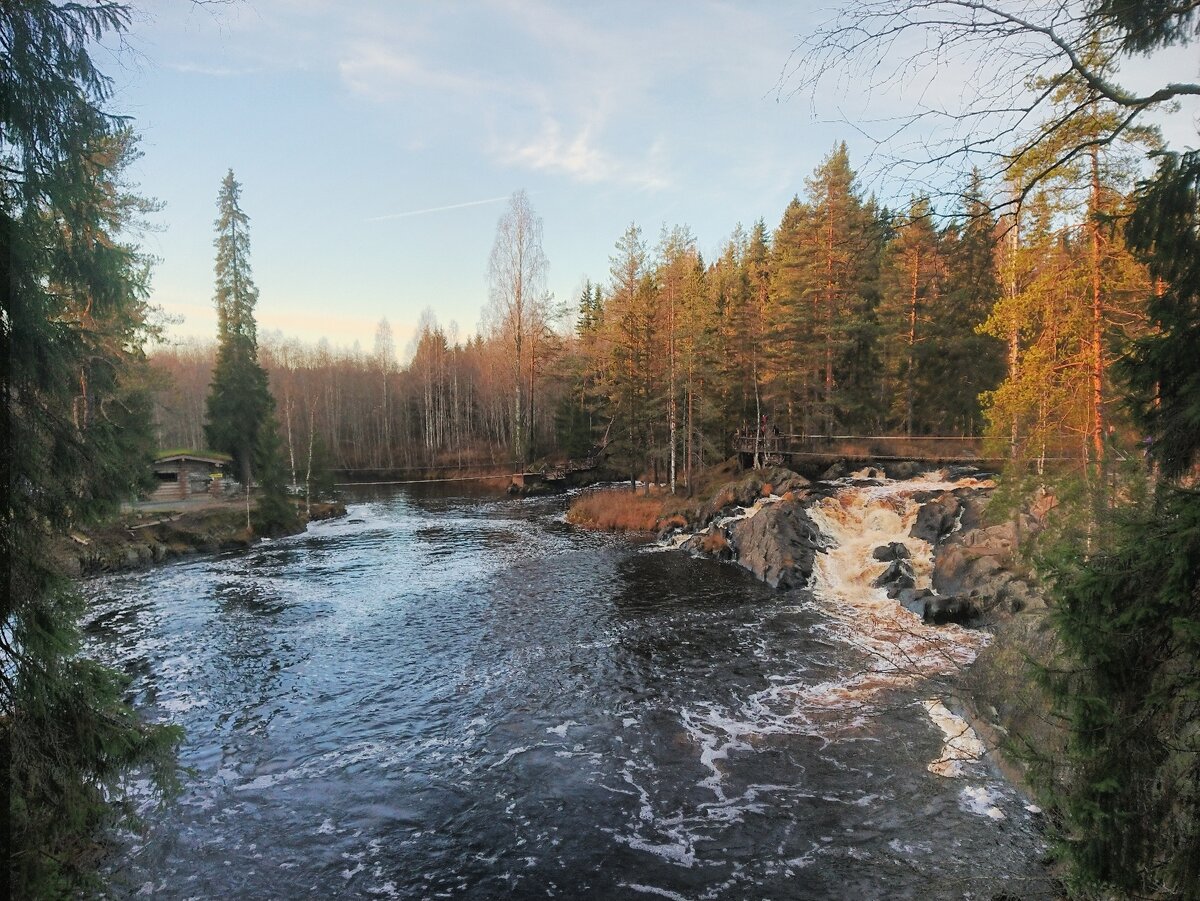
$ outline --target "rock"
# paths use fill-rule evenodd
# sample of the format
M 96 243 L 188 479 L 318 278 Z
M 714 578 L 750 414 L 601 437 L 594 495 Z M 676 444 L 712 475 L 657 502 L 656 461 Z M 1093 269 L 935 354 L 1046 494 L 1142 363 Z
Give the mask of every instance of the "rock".
M 1033 518 L 1044 525 L 1047 515 L 1059 504 L 1056 496 L 1049 492 L 1043 487 L 1039 487 L 1035 492 L 1034 497 L 1029 506 L 1029 511 Z
M 712 531 L 702 536 L 700 542 L 700 549 L 707 555 L 722 560 L 729 560 L 732 556 L 732 549 L 728 540 L 723 532 L 719 529 L 713 529 Z
M 967 465 L 952 465 L 945 468 L 946 478 L 951 481 L 956 481 L 968 478 L 980 478 L 984 475 L 977 469 L 973 466 Z
M 896 599 L 902 607 L 919 616 L 924 617 L 926 599 L 934 597 L 933 592 L 928 589 L 905 588 L 898 592 Z
M 698 523 L 701 528 L 724 515 L 728 515 L 737 507 L 747 508 L 767 494 L 783 495 L 788 492 L 798 492 L 810 485 L 809 481 L 796 473 L 781 467 L 768 467 L 749 472 L 738 481 L 724 486 L 714 494 L 699 512 Z
M 780 502 L 764 508 L 754 516 L 732 523 L 730 538 L 739 564 L 773 587 L 786 588 L 799 587 L 807 584 L 812 572 L 815 553 L 821 545 L 819 532 L 799 503 Z
M 911 558 L 911 553 L 905 544 L 899 542 L 893 542 L 877 548 L 873 551 L 872 556 L 874 560 L 882 562 L 888 562 L 896 560 L 907 559 Z
M 658 521 L 657 540 L 661 542 L 681 531 L 687 527 L 687 521 L 685 517 L 677 513 Z
M 1045 603 L 1041 596 L 1032 590 L 1026 582 L 1018 579 L 1013 579 L 1004 586 L 1000 593 L 999 600 L 1004 604 L 1008 611 L 1014 614 L 1029 610 L 1045 610 Z
M 941 594 L 948 595 L 968 593 L 974 591 L 980 594 L 987 594 L 1000 587 L 990 579 L 1000 568 L 997 561 L 976 548 L 959 543 L 955 543 L 940 549 L 936 556 L 932 579 L 933 588 Z
M 912 479 L 919 475 L 923 467 L 919 464 L 913 461 L 890 461 L 882 465 L 888 477 L 898 480 Z
M 844 460 L 838 460 L 829 467 L 821 476 L 821 481 L 832 481 L 844 477 L 847 472 L 847 467 Z
M 912 589 L 915 585 L 915 579 L 911 565 L 905 560 L 893 560 L 888 567 L 873 583 L 875 588 L 886 588 L 888 596 L 894 598 L 902 589 Z
M 936 596 L 924 599 L 923 620 L 935 625 L 950 623 L 964 624 L 980 615 L 978 609 L 969 599 L 952 596 L 947 597 Z
M 924 504 L 920 509 L 910 532 L 912 536 L 928 542 L 930 545 L 935 545 L 953 530 L 961 507 L 959 500 L 951 493 L 946 493 Z

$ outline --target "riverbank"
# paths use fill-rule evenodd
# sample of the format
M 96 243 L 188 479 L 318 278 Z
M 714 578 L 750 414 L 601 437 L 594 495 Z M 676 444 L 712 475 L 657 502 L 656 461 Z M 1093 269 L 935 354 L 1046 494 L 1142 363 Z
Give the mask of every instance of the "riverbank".
M 50 551 L 65 573 L 76 578 L 117 571 L 138 569 L 184 557 L 249 547 L 262 538 L 248 528 L 244 500 L 229 500 L 191 505 L 181 502 L 153 505 L 123 511 L 107 522 L 93 526 L 76 528 L 56 541 Z M 345 516 L 346 508 L 341 501 L 311 503 L 307 514 L 303 503 L 297 503 L 297 528 L 285 534 L 297 534 L 304 531 L 308 522 Z

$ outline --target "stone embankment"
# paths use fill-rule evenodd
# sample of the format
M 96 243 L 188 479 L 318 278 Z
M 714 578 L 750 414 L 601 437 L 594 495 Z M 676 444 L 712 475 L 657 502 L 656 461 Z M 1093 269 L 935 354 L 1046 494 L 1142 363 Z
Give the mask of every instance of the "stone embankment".
M 259 539 L 246 525 L 245 505 L 234 503 L 209 505 L 195 510 L 157 513 L 152 515 L 128 513 L 102 525 L 75 529 L 55 543 L 52 552 L 64 572 L 74 577 L 85 577 L 102 573 L 141 568 L 183 557 L 249 547 Z M 303 531 L 308 521 L 336 518 L 346 514 L 345 505 L 339 501 L 312 504 L 307 517 L 301 509 L 295 534 Z

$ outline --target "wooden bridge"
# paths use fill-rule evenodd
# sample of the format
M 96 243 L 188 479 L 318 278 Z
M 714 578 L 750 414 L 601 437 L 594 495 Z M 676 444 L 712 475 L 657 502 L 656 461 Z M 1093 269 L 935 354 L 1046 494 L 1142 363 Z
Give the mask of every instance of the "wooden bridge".
M 828 436 L 783 434 L 769 427 L 762 431 L 739 431 L 733 436 L 732 446 L 743 469 L 767 465 L 791 466 L 805 462 L 816 464 L 838 460 L 865 464 L 875 461 L 911 461 L 935 465 L 976 464 L 999 465 L 1004 458 L 986 456 L 984 438 L 949 436 L 861 436 L 839 435 Z
M 341 470 L 343 479 L 334 483 L 339 487 L 430 484 L 464 482 L 505 482 L 520 490 L 543 485 L 548 489 L 567 488 L 573 476 L 595 469 L 603 461 L 600 454 L 580 460 L 570 460 L 535 470 L 519 469 L 520 464 L 498 465 L 494 468 L 474 466 L 470 467 L 436 466 L 395 469 L 373 469 Z

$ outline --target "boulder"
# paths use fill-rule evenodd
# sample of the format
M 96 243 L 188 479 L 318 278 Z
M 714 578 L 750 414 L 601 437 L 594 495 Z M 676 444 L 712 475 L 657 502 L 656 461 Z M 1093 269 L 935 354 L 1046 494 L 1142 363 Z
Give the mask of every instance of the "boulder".
M 912 479 L 918 476 L 924 468 L 922 464 L 912 461 L 903 460 L 899 461 L 888 461 L 882 465 L 886 473 L 891 479 L 902 480 Z
M 908 559 L 912 556 L 907 546 L 900 542 L 893 542 L 886 545 L 878 547 L 873 551 L 872 556 L 874 560 L 882 562 L 889 562 L 897 560 Z
M 794 495 L 811 485 L 809 481 L 796 473 L 781 467 L 768 467 L 747 472 L 739 481 L 723 486 L 701 507 L 697 523 L 702 527 L 723 516 L 735 512 L 734 507 L 750 507 L 760 498 L 769 494 L 782 495 L 791 491 Z
M 934 597 L 933 592 L 928 589 L 905 588 L 899 591 L 895 599 L 899 602 L 902 607 L 919 616 L 924 617 L 926 599 Z
M 906 560 L 893 560 L 888 567 L 872 584 L 877 588 L 886 588 L 889 597 L 895 598 L 901 590 L 914 588 L 915 584 L 914 574 L 910 563 Z
M 935 545 L 954 529 L 961 506 L 959 499 L 951 493 L 947 492 L 923 504 L 910 531 L 912 536 Z
M 821 481 L 831 481 L 839 479 L 843 477 L 847 474 L 847 466 L 845 460 L 839 460 L 829 466 L 821 476 Z
M 782 501 L 759 510 L 756 515 L 733 523 L 730 529 L 730 541 L 734 548 L 737 563 L 773 587 L 786 588 L 800 587 L 807 584 L 812 572 L 815 553 L 821 546 L 820 532 L 799 503 Z
M 924 602 L 923 618 L 926 622 L 936 625 L 951 623 L 964 624 L 978 617 L 979 611 L 975 604 L 969 599 L 955 596 L 936 596 L 926 598 Z

